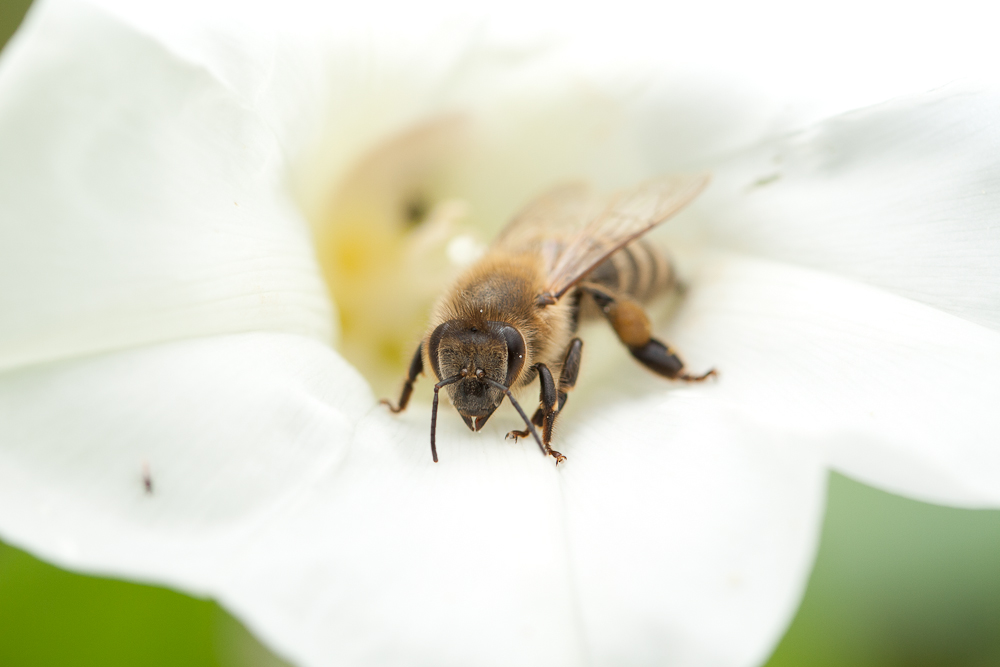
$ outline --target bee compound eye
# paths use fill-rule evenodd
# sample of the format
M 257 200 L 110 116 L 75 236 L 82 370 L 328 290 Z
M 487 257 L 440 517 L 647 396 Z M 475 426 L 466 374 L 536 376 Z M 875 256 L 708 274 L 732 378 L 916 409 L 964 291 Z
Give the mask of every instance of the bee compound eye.
M 524 338 L 516 328 L 504 323 L 493 323 L 497 326 L 497 331 L 503 338 L 506 343 L 507 351 L 507 372 L 504 384 L 509 387 L 515 381 L 524 365 L 526 349 Z
M 427 351 L 431 367 L 440 380 L 446 376 L 442 367 L 442 361 L 447 361 L 441 359 L 439 354 L 442 345 L 442 341 L 449 329 L 457 324 L 457 320 L 451 320 L 443 323 L 435 328 L 428 340 Z M 450 354 L 446 352 L 446 355 L 450 356 Z

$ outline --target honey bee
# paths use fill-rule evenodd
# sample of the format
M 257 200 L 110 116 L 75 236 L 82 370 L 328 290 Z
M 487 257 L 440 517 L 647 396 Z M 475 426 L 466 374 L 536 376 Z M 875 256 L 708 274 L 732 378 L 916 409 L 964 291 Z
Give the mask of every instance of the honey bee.
M 696 383 L 716 374 L 714 368 L 700 375 L 688 375 L 682 361 L 672 349 L 652 336 L 650 321 L 641 304 L 677 286 L 675 275 L 663 252 L 642 236 L 683 208 L 708 185 L 708 175 L 675 175 L 655 180 L 600 201 L 583 184 L 561 186 L 530 203 L 505 226 L 484 256 L 468 269 L 435 305 L 430 326 L 415 352 L 397 405 L 382 400 L 395 414 L 405 409 L 418 376 L 429 366 L 436 378 L 432 408 L 430 439 L 433 461 L 438 461 L 435 439 L 439 389 L 446 388 L 453 405 L 471 431 L 479 431 L 507 396 L 527 427 L 507 434 L 508 438 L 533 436 L 543 453 L 563 462 L 566 458 L 550 446 L 553 426 L 577 380 L 584 343 L 575 335 L 582 317 L 603 315 L 635 359 L 655 373 L 670 379 Z M 540 386 L 539 406 L 530 420 L 513 395 L 538 379 Z

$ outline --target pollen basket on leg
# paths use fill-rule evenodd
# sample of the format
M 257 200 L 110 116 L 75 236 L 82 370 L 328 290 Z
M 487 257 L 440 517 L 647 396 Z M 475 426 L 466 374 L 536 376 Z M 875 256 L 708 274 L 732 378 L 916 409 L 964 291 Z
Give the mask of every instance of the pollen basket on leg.
M 461 143 L 461 124 L 453 119 L 422 125 L 386 141 L 358 160 L 330 190 L 329 201 L 319 220 L 312 220 L 317 238 L 317 251 L 323 273 L 339 314 L 341 334 L 340 349 L 347 359 L 364 373 L 377 391 L 391 391 L 398 383 L 399 368 L 405 365 L 425 328 L 432 303 L 460 268 L 452 257 L 456 240 L 470 237 L 465 231 L 467 208 L 462 200 L 442 187 Z

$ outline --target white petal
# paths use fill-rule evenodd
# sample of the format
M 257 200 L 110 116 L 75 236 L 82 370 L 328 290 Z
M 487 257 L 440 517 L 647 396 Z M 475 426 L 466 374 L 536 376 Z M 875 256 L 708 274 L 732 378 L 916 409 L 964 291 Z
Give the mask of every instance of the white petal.
M 763 423 L 753 415 L 716 399 L 718 387 L 705 386 L 640 394 L 638 386 L 624 399 L 618 389 L 587 397 L 578 414 L 567 413 L 560 432 L 569 460 L 563 472 L 570 533 L 569 548 L 572 573 L 578 585 L 577 600 L 593 665 L 754 665 L 764 662 L 798 605 L 812 562 L 823 509 L 826 473 L 818 450 L 777 425 Z M 626 367 L 620 373 L 644 374 L 639 368 Z M 589 344 L 590 355 L 603 352 Z
M 502 433 L 518 423 L 511 410 L 498 412 L 494 426 L 475 437 L 467 432 L 450 409 L 442 411 L 438 434 L 441 463 L 431 464 L 426 444 L 428 417 L 425 404 L 389 425 L 380 412 L 365 420 L 345 467 L 287 516 L 275 520 L 269 551 L 248 553 L 245 577 L 229 597 L 266 636 L 313 665 L 334 660 L 348 664 L 648 664 L 652 661 L 694 665 L 751 664 L 765 657 L 795 608 L 811 560 L 822 504 L 825 475 L 817 449 L 795 446 L 780 429 L 771 431 L 740 411 L 680 396 L 607 406 L 590 396 L 591 419 L 571 421 L 562 428 L 572 461 L 556 470 L 531 442 L 509 443 Z M 270 564 L 276 556 L 288 565 L 275 571 Z
M 578 664 L 581 641 L 572 604 L 556 469 L 533 445 L 504 443 L 502 435 L 472 436 L 454 414 L 443 415 L 439 432 L 442 464 L 430 461 L 427 411 L 412 411 L 399 420 L 377 405 L 361 379 L 323 345 L 288 335 L 247 334 L 163 345 L 3 374 L 0 384 L 0 522 L 6 539 L 67 567 L 155 581 L 218 597 L 283 652 L 305 664 L 383 664 L 385 660 L 415 664 Z M 141 474 L 148 463 L 154 493 L 145 494 Z M 355 422 L 375 409 L 355 434 Z
M 166 583 L 221 599 L 277 649 L 304 664 L 580 664 L 588 653 L 597 664 L 634 664 L 667 657 L 689 664 L 747 664 L 764 653 L 792 610 L 811 552 L 821 502 L 822 474 L 815 449 L 791 447 L 785 432 L 771 432 L 743 413 L 684 395 L 633 402 L 591 393 L 589 420 L 567 415 L 565 436 L 572 463 L 557 470 L 531 442 L 509 443 L 502 435 L 517 419 L 503 410 L 487 432 L 471 435 L 446 405 L 439 421 L 440 464 L 430 462 L 426 403 L 396 418 L 377 406 L 360 378 L 321 345 L 291 336 L 248 334 L 164 345 L 6 374 L 0 383 L 0 520 L 5 537 L 65 566 Z M 142 465 L 148 464 L 154 493 L 143 493 Z M 728 649 L 716 650 L 718 636 L 727 636 Z
M 473 437 L 446 411 L 440 422 L 441 465 L 430 464 L 426 444 L 427 414 L 412 410 L 400 422 L 377 410 L 364 420 L 349 450 L 344 449 L 352 420 L 328 405 L 342 404 L 355 416 L 374 404 L 362 383 L 322 347 L 289 337 L 246 336 L 177 344 L 7 375 L 3 386 L 5 462 L 2 482 L 5 533 L 64 564 L 171 582 L 220 596 L 277 647 L 308 664 L 329 662 L 331 655 L 357 665 L 404 659 L 409 663 L 575 664 L 587 653 L 599 664 L 639 663 L 668 656 L 683 664 L 748 664 L 763 656 L 791 610 L 808 563 L 822 486 L 813 443 L 829 443 L 846 427 L 869 417 L 842 400 L 844 359 L 884 338 L 887 354 L 916 317 L 930 313 L 967 329 L 973 326 L 880 292 L 816 274 L 729 258 L 706 267 L 678 326 L 677 344 L 699 369 L 710 353 L 724 373 L 720 382 L 657 396 L 639 379 L 630 404 L 612 387 L 565 416 L 566 467 L 558 471 L 529 443 L 503 443 L 501 414 L 492 431 Z M 899 411 L 882 387 L 861 409 L 885 410 L 890 431 Z M 139 477 L 141 460 L 149 460 L 156 491 L 145 498 Z M 87 451 L 66 453 L 64 440 L 88 433 Z M 921 372 L 895 360 L 907 388 Z M 839 398 L 832 411 L 801 408 L 828 401 Z M 734 640 L 717 649 L 718 632 Z M 562 500 L 553 482 L 565 475 Z M 940 366 L 926 374 L 940 381 Z
M 301 503 L 273 521 L 262 539 L 268 548 L 248 552 L 226 599 L 248 614 L 247 620 L 266 638 L 306 664 L 511 665 L 576 665 L 582 663 L 585 629 L 579 626 L 567 551 L 563 503 L 560 499 L 557 469 L 530 443 L 505 441 L 499 426 L 476 435 L 469 432 L 447 404 L 438 421 L 439 464 L 432 463 L 428 445 L 429 417 L 427 404 L 418 404 L 398 418 L 381 409 L 362 422 L 347 462 L 321 481 Z
M 1000 163 L 995 159 L 1000 147 L 1000 129 L 995 122 L 1000 92 L 955 86 L 921 96 L 905 98 L 829 120 L 809 130 L 746 152 L 714 169 L 715 181 L 698 203 L 687 230 L 714 245 L 846 275 L 995 329 L 1000 329 L 1000 243 L 995 221 L 1000 212 Z
M 995 445 L 1000 428 L 1000 382 L 1000 333 L 926 306 L 846 279 L 761 260 L 716 254 L 691 280 L 695 287 L 681 317 L 671 325 L 669 336 L 697 370 L 710 363 L 721 371 L 716 396 L 829 449 L 829 459 L 836 468 L 882 488 L 929 501 L 979 506 L 1000 505 L 1000 450 Z
M 0 377 L 0 495 L 0 520 L 5 537 L 66 566 L 153 579 L 196 591 L 214 589 L 225 570 L 228 552 L 248 539 L 246 532 L 345 456 L 358 415 L 375 405 L 363 379 L 325 346 L 301 337 L 277 334 L 245 334 L 162 345 L 7 373 Z M 147 466 L 154 492 L 145 495 L 142 474 Z
M 243 92 L 236 92 L 199 63 L 190 62 L 98 10 L 74 3 L 42 3 L 33 13 L 0 68 L 0 199 L 3 203 L 3 242 L 0 246 L 0 303 L 5 313 L 17 313 L 0 321 L 0 368 L 187 336 L 257 330 L 293 332 L 329 340 L 331 315 L 307 229 L 285 192 L 286 147 Z M 275 85 L 258 95 L 277 96 L 292 92 Z
M 747 664 L 761 659 L 786 620 L 805 576 L 821 500 L 818 444 L 846 471 L 925 497 L 975 504 L 997 503 L 999 463 L 983 442 L 998 426 L 989 416 L 998 389 L 968 374 L 998 367 L 995 334 L 910 301 L 807 271 L 729 258 L 707 265 L 676 329 L 676 341 L 694 368 L 715 362 L 724 374 L 721 383 L 656 396 L 641 385 L 629 406 L 612 392 L 600 409 L 584 400 L 563 431 L 571 463 L 558 471 L 529 443 L 503 443 L 501 424 L 475 438 L 443 410 L 440 431 L 441 465 L 428 461 L 426 412 L 411 412 L 399 421 L 377 410 L 365 383 L 329 350 L 302 337 L 257 334 L 178 343 L 4 374 L 0 381 L 0 522 L 6 536 L 68 566 L 156 580 L 219 596 L 286 654 L 307 664 L 535 664 L 626 663 Z M 0 251 L 0 291 L 5 309 L 26 315 L 0 329 L 3 367 L 179 337 L 248 330 L 292 331 L 325 340 L 329 317 L 303 225 L 283 194 L 294 127 L 280 93 L 299 101 L 310 82 L 294 90 L 272 87 L 267 40 L 241 42 L 235 61 L 187 33 L 147 40 L 98 11 L 56 4 L 35 13 L 30 27 L 45 40 L 23 38 L 0 74 L 0 137 L 28 176 L 2 161 L 0 187 L 18 233 Z M 101 105 L 74 88 L 64 94 L 66 53 L 41 47 L 51 39 L 84 51 L 81 89 L 102 91 Z M 379 106 L 400 124 L 420 112 L 369 95 L 354 114 Z M 482 87 L 424 99 L 431 113 L 474 96 Z M 843 271 L 854 255 L 832 253 L 826 267 Z M 146 496 L 140 474 L 148 463 L 155 493 Z M 46 106 L 61 110 L 43 123 L 34 120 Z M 788 220 L 813 220 L 793 207 Z M 781 202 L 758 216 L 769 221 Z M 629 164 L 630 153 L 607 164 Z

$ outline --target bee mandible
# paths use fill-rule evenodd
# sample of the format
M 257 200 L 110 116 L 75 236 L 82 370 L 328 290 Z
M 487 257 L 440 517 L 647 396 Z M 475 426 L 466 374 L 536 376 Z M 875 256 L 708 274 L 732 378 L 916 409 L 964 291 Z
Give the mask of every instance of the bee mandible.
M 484 256 L 462 274 L 434 307 L 430 326 L 414 354 L 397 406 L 383 400 L 395 414 L 405 409 L 418 376 L 429 366 L 437 379 L 432 406 L 430 441 L 433 460 L 438 461 L 435 439 L 439 391 L 445 387 L 454 406 L 470 430 L 479 432 L 506 396 L 525 422 L 525 430 L 508 432 L 508 438 L 533 436 L 543 453 L 563 462 L 565 457 L 550 447 L 553 426 L 578 378 L 583 344 L 576 334 L 580 319 L 592 313 L 603 315 L 635 359 L 655 373 L 674 380 L 698 382 L 716 374 L 714 368 L 700 375 L 688 375 L 682 361 L 672 349 L 652 336 L 650 321 L 641 304 L 677 285 L 673 269 L 661 250 L 642 236 L 683 208 L 708 185 L 708 175 L 674 175 L 654 180 L 601 201 L 580 184 L 559 187 L 530 203 L 505 226 Z M 513 395 L 538 379 L 540 386 L 539 406 L 530 420 Z

